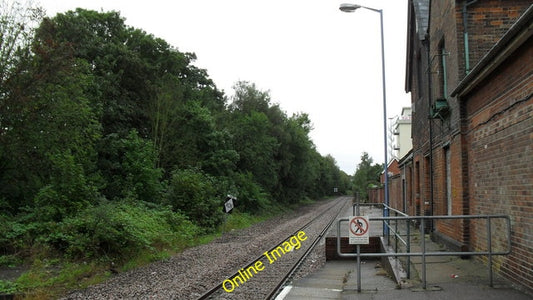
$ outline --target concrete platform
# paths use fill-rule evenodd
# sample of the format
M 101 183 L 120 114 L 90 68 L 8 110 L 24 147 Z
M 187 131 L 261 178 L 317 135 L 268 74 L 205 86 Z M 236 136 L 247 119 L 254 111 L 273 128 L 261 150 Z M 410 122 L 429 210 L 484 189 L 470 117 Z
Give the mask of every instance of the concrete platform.
M 494 287 L 489 287 L 488 272 L 487 266 L 474 259 L 463 259 L 453 256 L 442 256 L 438 257 L 426 257 L 426 288 L 424 289 L 420 279 L 422 271 L 421 257 L 411 257 L 411 279 L 406 279 L 407 283 L 402 289 L 392 280 L 382 267 L 380 260 L 373 260 L 362 257 L 361 282 L 361 292 L 357 292 L 356 260 L 328 260 L 323 267 L 314 273 L 291 283 L 276 299 L 301 300 L 326 299 L 372 299 L 376 300 L 403 299 L 415 300 L 422 299 L 440 300 L 463 299 L 485 300 L 498 299 L 529 300 L 533 299 L 533 295 L 527 295 L 513 288 L 509 283 L 494 275 Z M 381 210 L 361 207 L 361 215 L 381 215 Z M 435 243 L 426 237 L 426 247 L 436 251 L 441 250 L 443 246 Z M 381 235 L 382 229 L 380 225 L 370 224 L 371 235 Z M 336 223 L 327 236 L 336 236 Z M 347 217 L 352 215 L 351 206 L 342 216 Z M 417 245 L 413 245 L 412 252 L 418 251 Z M 341 231 L 341 236 L 347 236 L 348 234 Z
M 299 279 L 290 286 L 286 288 L 286 296 L 278 299 L 294 300 L 301 299 L 342 299 L 343 294 L 352 292 L 353 291 L 357 292 L 357 277 L 354 263 L 346 261 L 329 261 L 322 269 L 304 278 Z M 362 293 L 375 293 L 381 290 L 395 290 L 397 285 L 388 277 L 386 271 L 380 267 L 379 260 L 362 260 L 361 278 L 363 289 Z

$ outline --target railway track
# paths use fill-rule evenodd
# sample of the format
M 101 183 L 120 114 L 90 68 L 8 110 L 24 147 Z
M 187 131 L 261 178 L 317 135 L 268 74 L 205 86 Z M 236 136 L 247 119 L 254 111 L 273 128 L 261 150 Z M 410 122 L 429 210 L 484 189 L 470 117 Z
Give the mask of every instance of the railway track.
M 340 197 L 327 209 L 318 214 L 312 219 L 288 236 L 280 237 L 280 242 L 251 260 L 233 273 L 228 275 L 223 281 L 212 287 L 197 299 L 273 299 L 296 272 L 323 237 L 340 212 L 349 202 L 350 197 Z

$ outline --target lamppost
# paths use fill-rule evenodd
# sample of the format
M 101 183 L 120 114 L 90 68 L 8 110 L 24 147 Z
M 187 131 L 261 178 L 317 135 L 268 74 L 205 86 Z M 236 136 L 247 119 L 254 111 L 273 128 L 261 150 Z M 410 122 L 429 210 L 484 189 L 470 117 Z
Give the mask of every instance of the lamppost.
M 380 9 L 376 9 L 355 4 L 344 3 L 339 6 L 340 11 L 351 13 L 360 8 L 362 8 L 376 12 L 380 14 L 381 43 L 382 74 L 383 113 L 384 147 L 384 198 L 384 202 L 386 206 L 383 212 L 383 217 L 388 217 L 389 215 L 388 207 L 389 203 L 388 178 L 388 173 L 387 169 L 388 161 L 387 154 L 388 150 L 387 143 L 387 124 L 386 101 L 386 92 L 385 69 L 385 61 L 384 44 L 383 21 L 383 11 Z M 384 234 L 388 237 L 388 227 L 384 227 Z

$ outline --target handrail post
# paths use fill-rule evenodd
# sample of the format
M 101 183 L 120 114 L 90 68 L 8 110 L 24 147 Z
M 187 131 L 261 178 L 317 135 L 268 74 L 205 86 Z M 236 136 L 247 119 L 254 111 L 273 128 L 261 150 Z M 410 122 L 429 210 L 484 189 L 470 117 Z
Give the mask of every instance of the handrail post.
M 509 216 L 508 215 L 504 217 L 506 221 L 507 225 L 507 249 L 508 249 L 506 254 L 509 254 L 511 251 L 512 246 L 511 241 L 511 221 Z
M 357 255 L 357 290 L 359 294 L 361 291 L 361 267 L 360 246 L 358 243 L 356 247 Z M 360 202 L 358 197 L 356 204 L 357 204 L 356 209 L 356 216 L 360 216 Z
M 395 220 L 394 223 L 394 237 L 395 237 L 394 242 L 394 246 L 395 246 L 394 250 L 397 254 L 398 252 L 398 239 L 399 235 L 398 230 L 398 220 Z M 396 212 L 394 212 L 394 216 L 397 217 L 398 215 L 398 213 Z M 398 258 L 398 256 L 395 257 Z
M 361 265 L 360 246 L 358 243 L 356 247 L 357 253 L 357 292 L 360 293 L 361 291 Z
M 406 220 L 407 230 L 407 235 L 406 252 L 409 253 L 410 253 L 410 224 L 409 220 Z M 407 278 L 410 279 L 411 279 L 410 268 L 410 256 L 407 256 Z
M 489 286 L 492 287 L 493 287 L 493 282 L 492 263 L 492 254 L 491 227 L 491 219 L 489 215 L 487 218 L 487 233 L 488 237 L 487 241 L 488 245 L 488 259 L 489 279 Z
M 421 240 L 422 254 L 422 275 L 423 285 L 423 289 L 425 289 L 427 288 L 426 281 L 426 258 L 425 239 L 425 229 L 424 227 L 425 219 L 422 219 L 422 221 L 420 227 Z

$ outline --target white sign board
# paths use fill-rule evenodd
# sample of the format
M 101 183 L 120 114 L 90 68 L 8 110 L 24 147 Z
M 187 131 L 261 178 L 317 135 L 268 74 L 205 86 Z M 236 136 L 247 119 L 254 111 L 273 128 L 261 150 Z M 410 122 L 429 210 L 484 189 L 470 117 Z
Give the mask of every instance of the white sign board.
M 234 208 L 233 200 L 231 197 L 229 200 L 225 202 L 224 206 L 225 208 L 225 212 L 228 213 Z
M 349 244 L 369 244 L 369 216 L 355 216 L 351 218 L 349 224 Z

